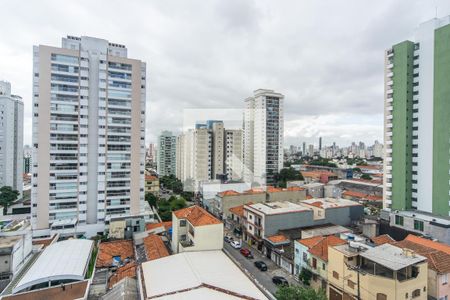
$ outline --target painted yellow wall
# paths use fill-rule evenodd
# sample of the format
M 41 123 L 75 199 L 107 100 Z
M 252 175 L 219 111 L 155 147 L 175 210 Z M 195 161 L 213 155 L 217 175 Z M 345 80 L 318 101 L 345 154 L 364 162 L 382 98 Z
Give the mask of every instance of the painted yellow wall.
M 376 300 L 377 293 L 382 293 L 386 295 L 388 300 L 396 300 L 413 299 L 412 294 L 415 289 L 420 289 L 421 292 L 419 297 L 415 297 L 414 300 L 427 300 L 427 285 L 428 267 L 426 262 L 418 264 L 419 270 L 419 274 L 417 278 L 411 279 L 406 281 L 400 282 L 394 279 L 390 279 L 378 276 L 374 276 L 369 274 L 364 275 L 360 275 L 360 285 L 361 299 Z M 331 285 L 338 288 L 342 291 L 357 296 L 357 283 L 358 281 L 356 272 L 348 269 L 344 263 L 346 259 L 345 255 L 332 247 L 329 247 L 328 280 Z M 348 285 L 348 280 L 354 281 L 355 285 L 353 289 Z M 339 275 L 339 279 L 333 278 L 333 271 L 336 271 Z M 357 258 L 355 257 L 352 262 L 347 262 L 353 265 Z M 406 293 L 408 293 L 408 297 L 406 297 Z

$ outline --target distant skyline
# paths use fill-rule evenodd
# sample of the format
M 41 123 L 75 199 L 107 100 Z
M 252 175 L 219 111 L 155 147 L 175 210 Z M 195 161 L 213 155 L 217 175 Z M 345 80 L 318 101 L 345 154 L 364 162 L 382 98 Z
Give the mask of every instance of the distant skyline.
M 450 14 L 450 2 L 442 0 L 428 1 L 356 1 L 237 1 L 136 1 L 124 3 L 120 1 L 83 1 L 69 2 L 62 5 L 57 1 L 2 2 L 2 10 L 10 13 L 2 14 L 2 21 L 6 25 L 0 45 L 0 79 L 11 82 L 14 94 L 22 95 L 25 106 L 24 143 L 31 145 L 32 45 L 59 45 L 62 37 L 87 35 L 126 45 L 130 56 L 147 62 L 148 83 L 146 144 L 154 142 L 162 130 L 182 131 L 184 109 L 244 109 L 244 99 L 260 88 L 272 89 L 285 94 L 285 146 L 318 143 L 318 137 L 323 136 L 323 145 L 330 145 L 334 140 L 339 146 L 361 141 L 369 145 L 376 140 L 383 142 L 383 68 L 384 50 L 393 44 L 413 37 L 415 28 L 421 23 L 436 16 L 440 17 Z

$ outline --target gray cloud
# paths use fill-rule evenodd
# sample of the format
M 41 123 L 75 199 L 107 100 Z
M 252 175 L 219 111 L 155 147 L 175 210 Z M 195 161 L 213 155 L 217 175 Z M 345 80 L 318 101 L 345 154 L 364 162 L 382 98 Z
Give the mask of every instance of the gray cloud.
M 450 14 L 450 3 L 444 0 L 426 1 L 398 0 L 368 1 L 353 0 L 297 1 L 242 1 L 238 0 L 222 1 L 127 1 L 73 1 L 65 2 L 45 0 L 22 3 L 15 1 L 2 1 L 2 10 L 10 12 L 2 15 L 2 22 L 5 26 L 0 44 L 0 78 L 11 81 L 15 93 L 23 96 L 26 105 L 25 142 L 31 144 L 32 44 L 60 45 L 60 38 L 68 34 L 96 36 L 127 45 L 130 57 L 138 58 L 147 62 L 149 85 L 147 107 L 147 143 L 155 140 L 160 131 L 166 129 L 177 131 L 183 126 L 183 109 L 200 108 L 216 109 L 225 108 L 243 108 L 243 100 L 258 88 L 271 88 L 285 94 L 286 144 L 315 141 L 322 134 L 325 141 L 344 143 L 354 140 L 371 141 L 382 138 L 383 79 L 383 52 L 390 45 L 412 37 L 416 25 L 435 16 L 435 7 L 439 6 L 439 16 Z

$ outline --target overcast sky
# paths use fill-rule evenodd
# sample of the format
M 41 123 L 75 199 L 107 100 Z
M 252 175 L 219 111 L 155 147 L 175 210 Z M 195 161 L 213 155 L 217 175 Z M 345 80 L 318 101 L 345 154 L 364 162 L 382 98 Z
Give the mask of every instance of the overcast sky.
M 147 143 L 155 141 L 161 130 L 179 131 L 182 127 L 184 110 L 203 109 L 243 109 L 244 101 L 257 88 L 273 89 L 285 95 L 285 145 L 318 142 L 318 136 L 323 136 L 324 145 L 333 143 L 344 144 L 359 140 L 372 144 L 375 139 L 382 141 L 383 85 L 384 50 L 393 44 L 413 37 L 415 26 L 436 16 L 436 6 L 438 17 L 450 14 L 450 1 L 439 0 L 415 1 L 411 0 L 343 1 L 334 0 L 288 1 L 199 0 L 161 1 L 26 1 L 0 0 L 2 31 L 0 39 L 0 79 L 11 81 L 13 93 L 23 96 L 25 104 L 25 144 L 31 144 L 32 46 L 39 44 L 60 46 L 61 37 L 68 35 L 86 35 L 107 39 L 127 46 L 129 57 L 147 61 Z M 230 119 L 241 118 L 233 115 Z

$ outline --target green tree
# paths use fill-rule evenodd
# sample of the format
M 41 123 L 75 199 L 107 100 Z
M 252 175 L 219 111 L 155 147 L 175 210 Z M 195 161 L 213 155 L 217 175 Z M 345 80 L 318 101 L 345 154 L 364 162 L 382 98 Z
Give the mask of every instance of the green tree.
M 157 207 L 158 197 L 153 194 L 154 193 L 147 192 L 145 195 L 145 199 L 149 204 L 151 206 L 155 208 Z
M 170 201 L 171 211 L 173 211 L 181 209 L 186 207 L 187 205 L 186 200 L 182 197 L 178 197 L 180 198 L 176 198 L 172 201 Z
M 8 206 L 13 203 L 17 199 L 20 194 L 17 190 L 13 190 L 12 187 L 8 186 L 4 186 L 0 188 L 0 205 L 3 206 L 3 214 L 6 215 Z
M 299 279 L 303 284 L 308 286 L 310 285 L 310 281 L 312 277 L 312 274 L 310 270 L 303 268 L 302 269 L 299 275 Z
M 171 205 L 169 201 L 163 200 L 159 202 L 158 209 L 158 213 L 162 221 L 170 221 L 172 218 L 172 214 Z
M 284 168 L 280 170 L 280 172 L 275 174 L 274 177 L 277 186 L 285 188 L 287 184 L 287 181 L 294 180 L 303 180 L 303 176 L 300 172 L 295 170 L 295 169 L 291 167 L 289 168 Z
M 370 180 L 372 180 L 372 177 L 368 174 L 363 174 L 361 177 L 361 179 Z
M 311 288 L 306 288 L 296 285 L 292 286 L 283 286 L 278 289 L 275 296 L 278 300 L 327 300 L 326 293 L 322 290 L 317 291 Z

